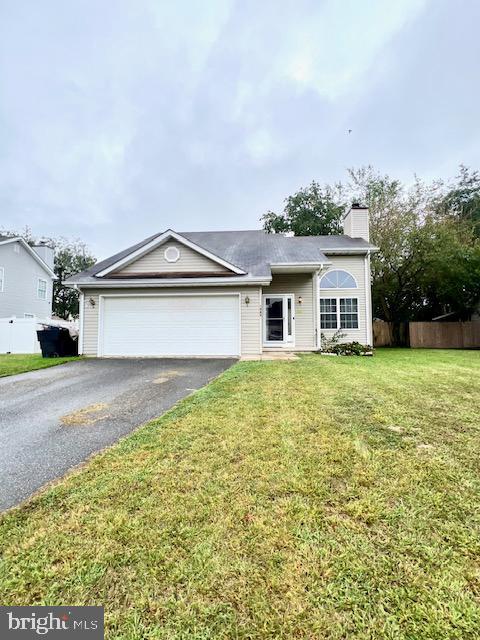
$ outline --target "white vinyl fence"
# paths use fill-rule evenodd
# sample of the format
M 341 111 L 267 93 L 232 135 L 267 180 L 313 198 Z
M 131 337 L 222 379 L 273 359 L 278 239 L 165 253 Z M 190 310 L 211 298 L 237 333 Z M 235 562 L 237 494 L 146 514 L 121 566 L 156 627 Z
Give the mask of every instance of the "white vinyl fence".
M 40 353 L 40 347 L 36 332 L 40 327 L 38 318 L 0 318 L 0 354 L 12 353 L 23 354 Z

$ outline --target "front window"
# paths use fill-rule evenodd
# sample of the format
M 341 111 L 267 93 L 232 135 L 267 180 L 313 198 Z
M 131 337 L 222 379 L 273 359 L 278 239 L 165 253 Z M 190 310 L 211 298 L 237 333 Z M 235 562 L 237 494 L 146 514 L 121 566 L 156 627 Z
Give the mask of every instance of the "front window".
M 358 300 L 355 298 L 340 298 L 340 328 L 351 329 L 358 329 Z
M 320 301 L 321 327 L 323 329 L 337 329 L 337 300 L 334 298 L 321 298 Z
M 39 278 L 38 280 L 37 287 L 37 295 L 39 299 L 46 300 L 47 296 L 47 281 Z
M 357 288 L 357 283 L 354 277 L 348 272 L 344 270 L 335 269 L 327 272 L 320 280 L 320 289 L 353 289 Z
M 358 318 L 358 298 L 320 298 L 320 324 L 322 329 L 358 329 L 359 325 Z

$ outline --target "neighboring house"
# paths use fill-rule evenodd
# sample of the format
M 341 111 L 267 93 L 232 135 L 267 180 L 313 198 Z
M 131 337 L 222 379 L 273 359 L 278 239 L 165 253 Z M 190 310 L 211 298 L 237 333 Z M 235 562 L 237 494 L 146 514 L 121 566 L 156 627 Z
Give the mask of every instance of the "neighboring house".
M 439 322 L 454 322 L 458 321 L 469 322 L 473 322 L 480 323 L 480 304 L 478 304 L 475 309 L 469 312 L 464 312 L 454 311 L 448 312 L 438 316 L 432 318 L 432 321 Z
M 21 238 L 16 237 L 12 238 L 0 235 L 0 318 L 13 317 L 21 318 L 36 317 L 43 319 L 50 318 L 52 310 L 52 292 L 55 275 L 53 269 L 53 249 L 44 244 L 31 247 Z
M 289 237 L 282 234 L 268 234 L 262 230 L 177 233 L 171 230 L 154 235 L 69 279 L 65 283 L 80 289 L 80 352 L 90 356 L 256 356 L 268 350 L 313 351 L 321 349 L 321 334 L 332 336 L 339 328 L 345 335 L 344 340 L 372 344 L 372 322 L 370 284 L 370 254 L 377 249 L 369 241 L 368 209 L 354 205 L 344 219 L 345 236 Z

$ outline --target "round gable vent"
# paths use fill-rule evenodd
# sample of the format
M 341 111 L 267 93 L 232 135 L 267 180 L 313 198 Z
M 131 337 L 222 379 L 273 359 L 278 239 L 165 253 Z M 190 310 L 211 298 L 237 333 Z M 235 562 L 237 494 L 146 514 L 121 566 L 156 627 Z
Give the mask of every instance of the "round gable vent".
M 180 257 L 180 252 L 178 248 L 173 246 L 171 246 L 164 250 L 164 257 L 166 261 L 172 263 L 177 261 Z

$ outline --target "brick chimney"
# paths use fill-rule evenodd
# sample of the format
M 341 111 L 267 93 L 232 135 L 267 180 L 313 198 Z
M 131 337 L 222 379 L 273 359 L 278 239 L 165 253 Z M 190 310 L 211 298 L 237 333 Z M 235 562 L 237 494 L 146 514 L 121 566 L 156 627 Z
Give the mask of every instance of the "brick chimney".
M 345 216 L 343 222 L 344 234 L 354 238 L 362 238 L 369 242 L 369 211 L 368 207 L 363 206 L 355 202 Z

